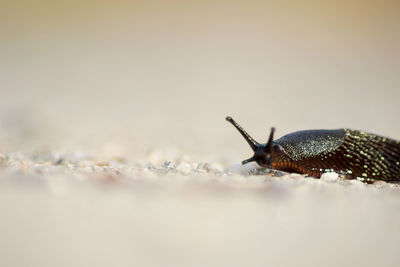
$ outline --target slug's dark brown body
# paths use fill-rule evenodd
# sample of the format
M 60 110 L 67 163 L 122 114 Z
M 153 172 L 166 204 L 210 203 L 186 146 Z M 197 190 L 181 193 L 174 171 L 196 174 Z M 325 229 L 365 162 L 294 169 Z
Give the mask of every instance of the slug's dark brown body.
M 283 171 L 310 175 L 319 178 L 323 173 L 334 172 L 341 174 L 350 179 L 359 179 L 368 182 L 372 182 L 375 180 L 396 181 L 400 181 L 400 142 L 387 138 L 364 132 L 349 129 L 327 130 L 313 130 L 296 132 L 286 135 L 279 139 L 273 141 L 274 128 L 272 128 L 269 140 L 266 144 L 259 144 L 244 131 L 231 117 L 225 118 L 236 127 L 252 148 L 255 153 L 253 157 L 241 163 L 245 164 L 254 160 L 261 166 Z

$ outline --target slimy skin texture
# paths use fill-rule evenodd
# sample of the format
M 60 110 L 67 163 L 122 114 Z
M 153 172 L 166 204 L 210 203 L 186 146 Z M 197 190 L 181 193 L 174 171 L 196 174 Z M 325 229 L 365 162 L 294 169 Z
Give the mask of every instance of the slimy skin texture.
M 255 153 L 253 157 L 241 163 L 245 164 L 252 161 L 256 161 L 260 166 L 282 171 L 303 174 L 319 178 L 325 173 L 334 172 L 338 173 L 349 179 L 357 179 L 367 182 L 373 182 L 374 180 L 395 181 L 400 181 L 400 142 L 392 139 L 361 131 L 347 129 L 327 130 L 311 130 L 295 132 L 284 136 L 277 140 L 273 140 L 274 128 L 272 128 L 269 140 L 266 144 L 259 144 L 246 133 L 230 116 L 226 119 L 235 126 L 252 148 Z

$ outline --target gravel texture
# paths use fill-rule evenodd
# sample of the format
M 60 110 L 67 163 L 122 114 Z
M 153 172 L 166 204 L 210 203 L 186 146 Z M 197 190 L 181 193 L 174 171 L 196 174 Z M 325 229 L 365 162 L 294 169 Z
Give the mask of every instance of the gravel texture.
M 219 164 L 193 162 L 185 160 L 160 164 L 140 164 L 119 159 L 109 160 L 98 160 L 88 155 L 44 152 L 32 155 L 20 154 L 1 155 L 0 175 L 1 249 L 1 262 L 3 266 L 180 266 L 247 266 L 284 265 L 308 266 L 313 265 L 336 266 L 340 265 L 397 266 L 400 216 L 400 187 L 396 184 L 380 182 L 370 185 L 355 180 L 344 180 L 332 174 L 316 179 L 297 175 L 257 170 L 255 165 L 243 167 L 236 165 L 229 168 Z

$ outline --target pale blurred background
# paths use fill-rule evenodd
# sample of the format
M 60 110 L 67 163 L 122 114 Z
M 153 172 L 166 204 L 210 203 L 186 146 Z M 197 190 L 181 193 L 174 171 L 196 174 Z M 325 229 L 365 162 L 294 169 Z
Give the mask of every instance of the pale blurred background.
M 4 150 L 72 147 L 106 154 L 110 153 L 130 157 L 137 160 L 151 149 L 168 149 L 172 147 L 200 159 L 236 153 L 250 153 L 248 147 L 224 120 L 226 115 L 234 116 L 260 142 L 267 138 L 269 127 L 277 126 L 277 136 L 301 129 L 348 127 L 367 130 L 400 139 L 400 127 L 398 123 L 400 87 L 400 4 L 395 1 L 124 1 L 9 1 L 3 3 L 0 13 L 0 101 L 2 129 L 0 147 Z
M 0 12 L 0 214 L 0 262 L 2 266 L 335 266 L 398 266 L 399 189 L 390 184 L 329 183 L 315 179 L 292 176 L 284 179 L 241 175 L 236 164 L 252 154 L 248 146 L 224 118 L 230 114 L 260 142 L 265 142 L 271 126 L 277 127 L 277 137 L 301 129 L 346 127 L 365 130 L 400 140 L 399 110 L 400 86 L 400 1 L 181 1 L 23 1 L 2 1 Z M 100 185 L 89 183 L 94 176 L 105 175 L 123 185 Z M 185 163 L 177 173 L 160 163 L 178 158 Z M 209 162 L 211 170 L 203 167 L 201 175 L 196 168 L 198 162 Z M 90 155 L 103 163 L 80 162 Z M 108 164 L 107 159 L 120 158 L 121 165 Z

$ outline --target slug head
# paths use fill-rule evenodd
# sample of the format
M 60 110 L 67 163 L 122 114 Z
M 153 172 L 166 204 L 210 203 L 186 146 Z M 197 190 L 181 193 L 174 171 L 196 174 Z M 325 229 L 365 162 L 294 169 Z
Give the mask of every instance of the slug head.
M 229 116 L 225 118 L 229 122 L 235 127 L 244 138 L 250 146 L 254 152 L 254 153 L 253 157 L 243 161 L 242 162 L 243 165 L 254 161 L 258 163 L 261 167 L 266 167 L 271 168 L 271 154 L 273 143 L 273 138 L 275 130 L 275 128 L 271 128 L 271 130 L 269 138 L 267 143 L 265 144 L 260 144 L 253 139 L 244 129 Z

